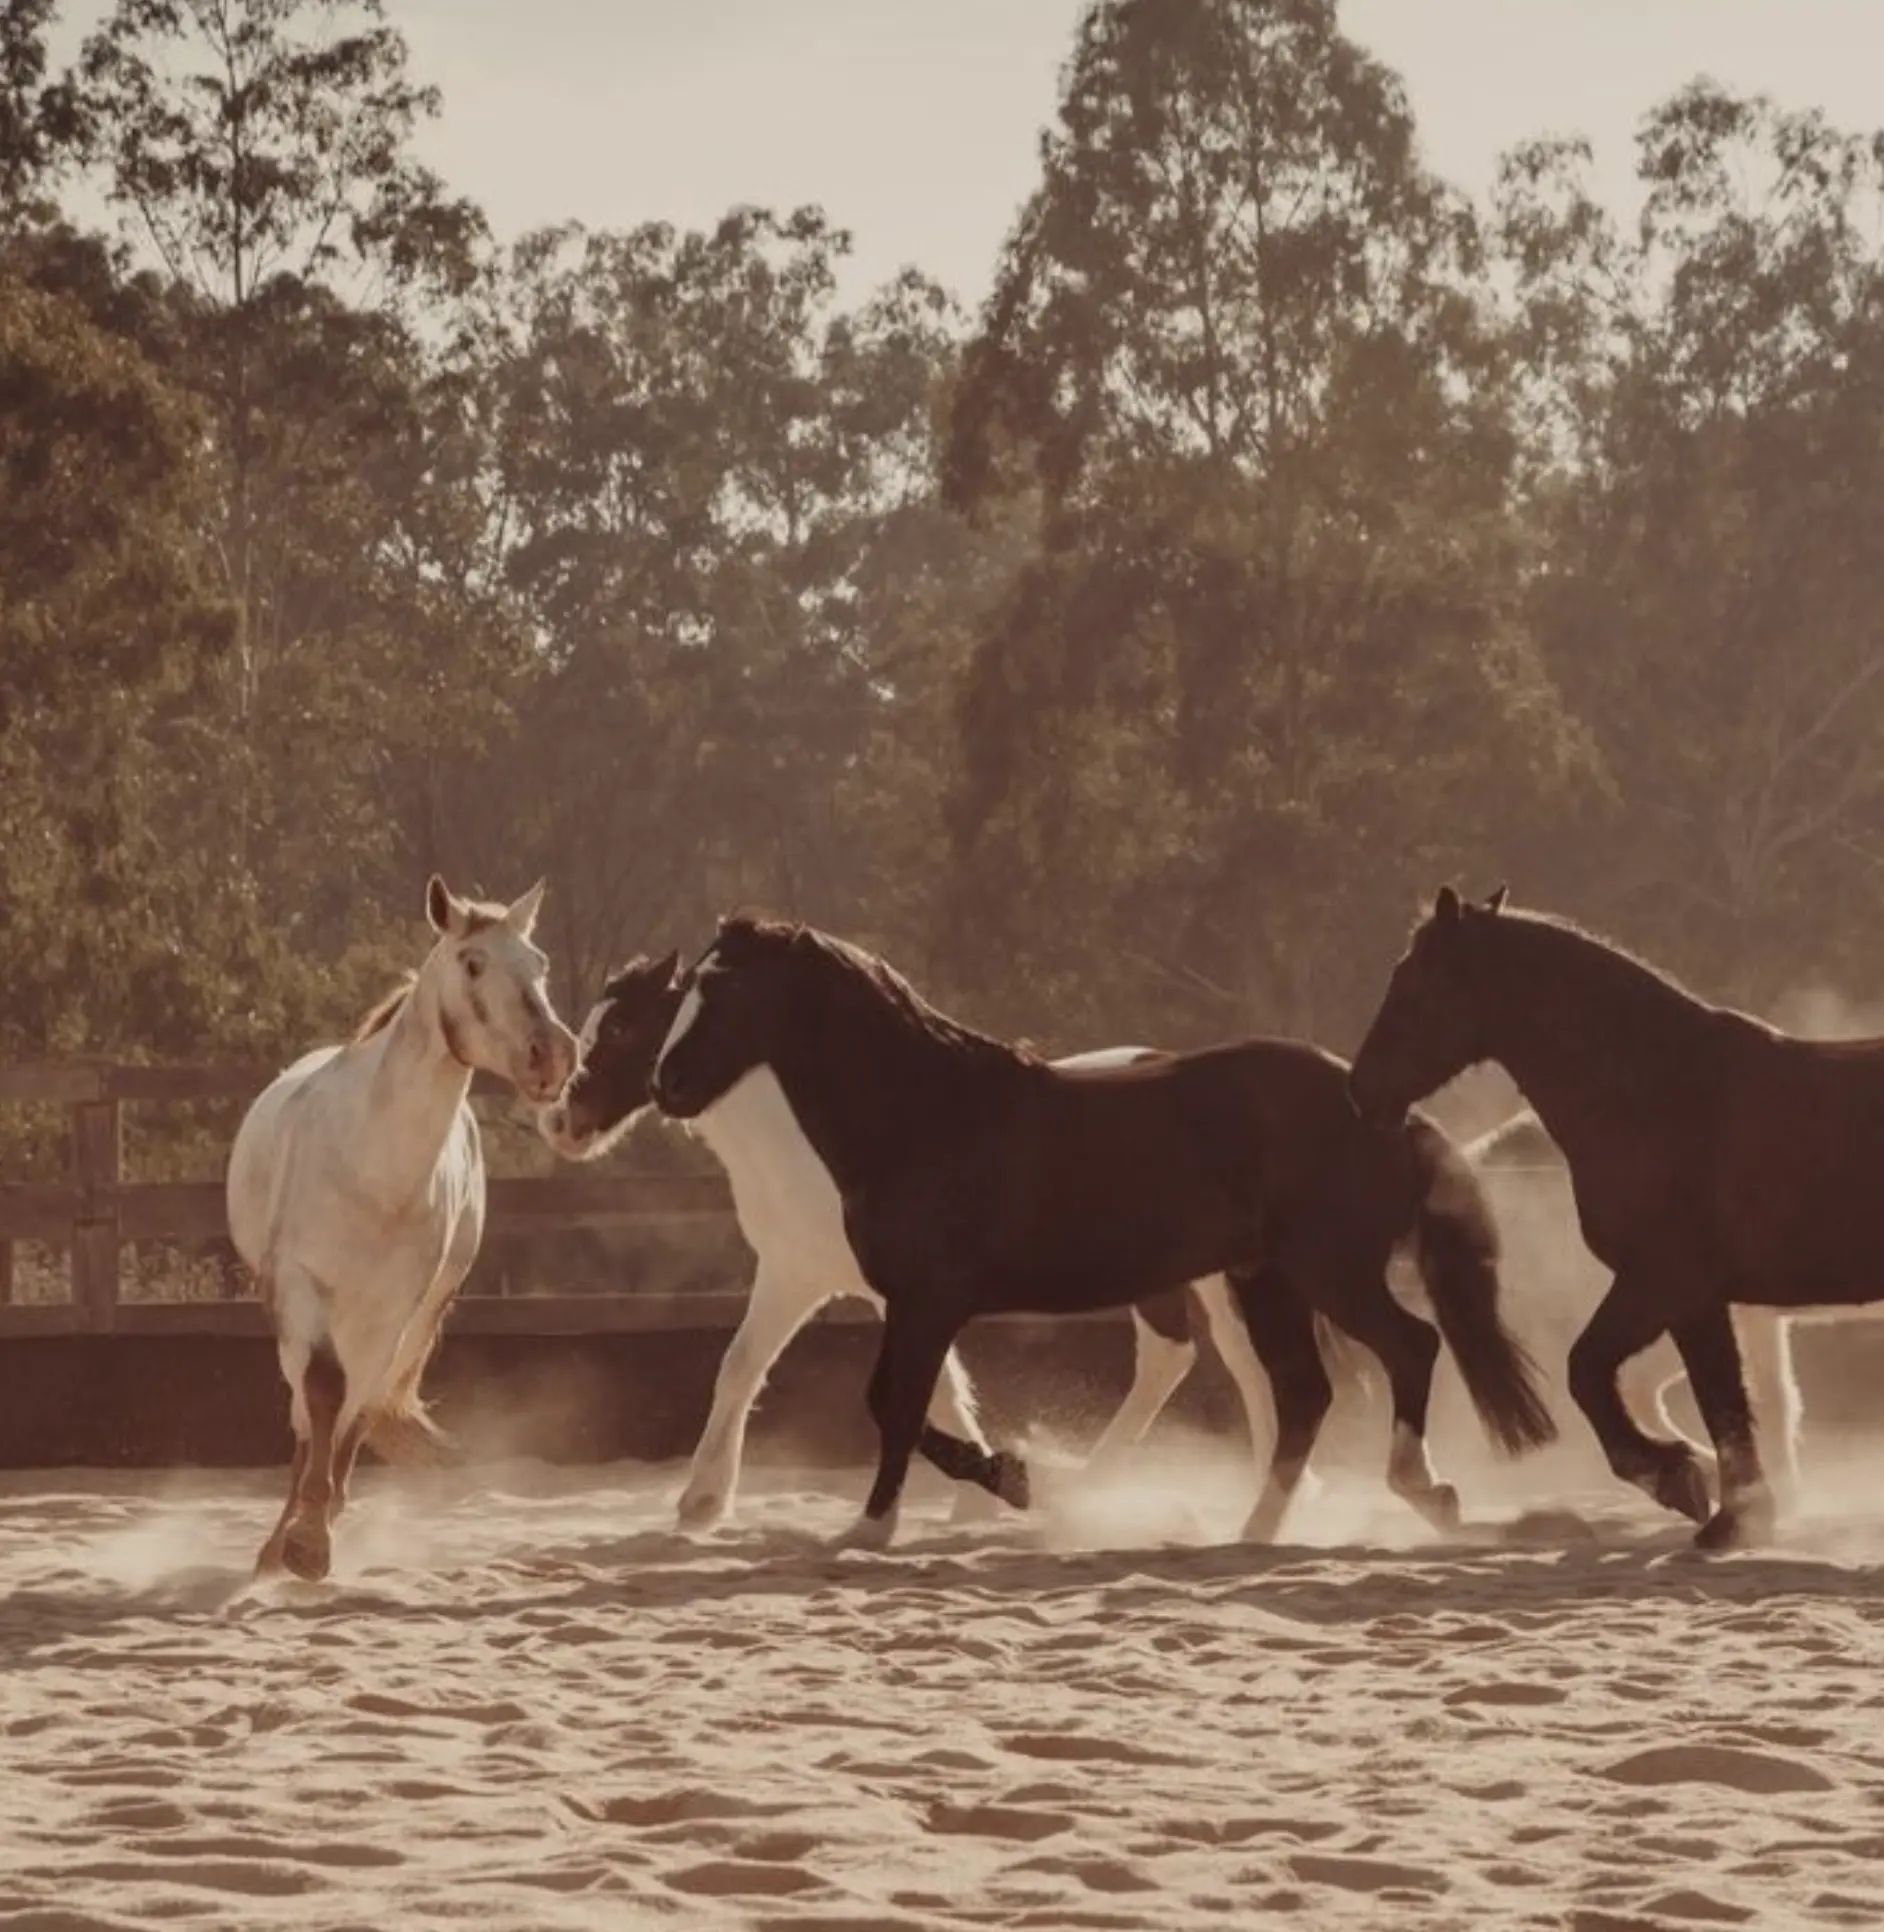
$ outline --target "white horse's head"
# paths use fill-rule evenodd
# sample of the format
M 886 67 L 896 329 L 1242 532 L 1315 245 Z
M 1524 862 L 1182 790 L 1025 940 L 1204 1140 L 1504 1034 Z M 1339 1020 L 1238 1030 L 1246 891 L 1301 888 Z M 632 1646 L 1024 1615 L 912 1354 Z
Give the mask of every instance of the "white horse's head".
M 541 881 L 508 907 L 459 899 L 436 873 L 427 886 L 427 917 L 439 938 L 418 974 L 418 991 L 428 999 L 447 1049 L 464 1065 L 509 1081 L 526 1098 L 541 1103 L 560 1093 L 576 1063 L 576 1039 L 553 1011 L 545 989 L 548 959 L 530 941 L 545 889 Z

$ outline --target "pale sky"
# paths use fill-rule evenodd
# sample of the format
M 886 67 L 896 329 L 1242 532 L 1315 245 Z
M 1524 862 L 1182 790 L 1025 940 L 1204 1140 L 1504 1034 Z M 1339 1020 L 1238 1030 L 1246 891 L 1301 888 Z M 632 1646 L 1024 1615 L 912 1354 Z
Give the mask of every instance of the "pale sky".
M 411 41 L 417 75 L 444 89 L 445 117 L 424 136 L 425 153 L 451 184 L 481 202 L 501 236 L 570 216 L 601 227 L 659 218 L 704 225 L 736 202 L 817 203 L 856 236 L 856 283 L 872 283 L 913 261 L 973 303 L 986 291 L 1000 242 L 1037 177 L 1037 134 L 1055 110 L 1057 71 L 1071 46 L 1080 0 L 388 0 L 388 12 Z M 1884 0 L 1340 0 L 1344 28 L 1402 74 L 1431 165 L 1461 186 L 1482 193 L 1501 149 L 1533 132 L 1583 132 L 1593 139 L 1612 198 L 1628 198 L 1632 132 L 1642 112 L 1699 72 L 1823 110 L 1844 126 L 1884 129 Z M 69 25 L 103 11 L 102 0 L 75 0 Z
M 426 146 L 450 181 L 479 199 L 503 234 L 561 216 L 618 226 L 653 217 L 704 224 L 736 201 L 818 202 L 856 237 L 859 280 L 874 282 L 912 260 L 972 302 L 985 293 L 1000 242 L 1037 177 L 1037 134 L 1054 112 L 1058 70 L 1071 46 L 1080 0 L 389 0 L 422 72 L 445 89 L 445 118 Z M 1884 0 L 1341 0 L 1342 25 L 1404 78 L 1431 165 L 1463 187 L 1482 192 L 1503 147 L 1543 130 L 1588 133 L 1614 196 L 1628 196 L 1632 132 L 1642 112 L 1699 72 L 1826 111 L 1844 125 L 1884 129 Z

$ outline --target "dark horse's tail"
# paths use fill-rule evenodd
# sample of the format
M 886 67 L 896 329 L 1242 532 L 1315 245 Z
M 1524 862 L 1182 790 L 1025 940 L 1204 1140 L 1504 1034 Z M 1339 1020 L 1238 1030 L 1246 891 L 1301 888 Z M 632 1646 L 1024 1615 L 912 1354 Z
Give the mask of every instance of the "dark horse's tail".
M 1499 1311 L 1499 1236 L 1496 1222 L 1470 1161 L 1435 1124 L 1415 1117 L 1406 1128 L 1424 1182 L 1413 1222 L 1413 1252 L 1444 1338 L 1458 1364 L 1468 1392 L 1487 1431 L 1501 1450 L 1515 1456 L 1556 1439 L 1557 1427 L 1539 1392 L 1536 1365 L 1505 1325 Z

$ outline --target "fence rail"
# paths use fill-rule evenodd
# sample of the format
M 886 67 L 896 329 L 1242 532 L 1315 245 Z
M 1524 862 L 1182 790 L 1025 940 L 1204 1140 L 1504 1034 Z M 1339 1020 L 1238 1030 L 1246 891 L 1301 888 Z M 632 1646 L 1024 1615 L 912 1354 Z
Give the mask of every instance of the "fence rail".
M 71 1174 L 64 1183 L 0 1183 L 0 1337 L 103 1333 L 134 1335 L 266 1335 L 268 1314 L 255 1296 L 230 1300 L 126 1301 L 121 1296 L 123 1249 L 151 1241 L 202 1242 L 227 1235 L 223 1182 L 130 1181 L 123 1173 L 123 1109 L 128 1105 L 253 1099 L 278 1069 L 245 1065 L 149 1066 L 86 1060 L 0 1067 L 0 1104 L 53 1104 L 68 1110 Z M 730 1194 L 723 1175 L 571 1172 L 540 1177 L 494 1178 L 489 1182 L 489 1234 L 524 1228 L 560 1229 L 724 1222 L 731 1216 Z M 528 1334 L 622 1333 L 736 1325 L 747 1301 L 743 1287 L 729 1292 L 460 1296 L 450 1321 L 461 1332 Z M 66 1250 L 71 1257 L 71 1297 L 65 1302 L 16 1303 L 12 1298 L 14 1248 L 21 1243 Z M 826 1317 L 841 1321 L 874 1319 L 857 1301 L 831 1304 Z M 1498 1171 L 1504 1179 L 1562 1172 L 1516 1166 Z M 500 1095 L 510 1090 L 480 1075 L 473 1092 Z
M 253 1099 L 279 1069 L 248 1065 L 136 1066 L 89 1060 L 0 1067 L 0 1104 L 62 1105 L 69 1115 L 70 1178 L 62 1182 L 0 1183 L 0 1336 L 113 1332 L 128 1334 L 267 1334 L 267 1313 L 257 1300 L 138 1302 L 121 1298 L 123 1249 L 153 1241 L 202 1242 L 227 1235 L 223 1181 L 136 1181 L 123 1174 L 124 1108 L 128 1105 Z M 718 1174 L 632 1174 L 573 1171 L 544 1177 L 494 1178 L 489 1183 L 490 1231 L 723 1222 L 730 1214 L 729 1189 Z M 451 1320 L 461 1330 L 514 1333 L 618 1332 L 737 1322 L 744 1294 L 462 1296 Z M 71 1295 L 66 1302 L 17 1303 L 12 1300 L 14 1247 L 23 1243 L 69 1252 Z M 474 1092 L 509 1091 L 480 1077 Z

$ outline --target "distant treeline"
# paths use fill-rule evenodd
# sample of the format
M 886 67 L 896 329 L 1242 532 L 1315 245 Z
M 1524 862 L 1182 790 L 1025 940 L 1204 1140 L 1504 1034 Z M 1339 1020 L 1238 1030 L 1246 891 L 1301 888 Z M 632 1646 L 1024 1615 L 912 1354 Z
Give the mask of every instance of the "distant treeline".
M 546 937 L 572 1014 L 628 952 L 704 942 L 719 911 L 758 902 L 863 938 L 964 1014 L 1056 1049 L 1290 1029 L 1351 1049 L 1419 898 L 1448 876 L 1576 913 L 1726 997 L 1759 1004 L 1811 978 L 1871 997 L 1884 949 L 1884 139 L 1697 82 L 1643 122 L 1640 225 L 1598 205 L 1574 141 L 1521 147 L 1482 207 L 1427 173 L 1401 84 L 1337 30 L 1333 0 L 1099 0 L 1081 20 L 1035 188 L 974 317 L 914 268 L 856 307 L 836 293 L 846 236 L 821 210 L 732 209 L 712 231 L 544 229 L 509 246 L 415 158 L 414 132 L 439 109 L 379 0 L 119 0 L 65 73 L 46 54 L 53 0 L 17 0 L 0 15 L 0 1053 L 268 1057 L 330 1033 L 416 954 L 425 873 L 510 895 L 547 873 Z M 104 198 L 123 234 L 92 234 L 70 212 Z

